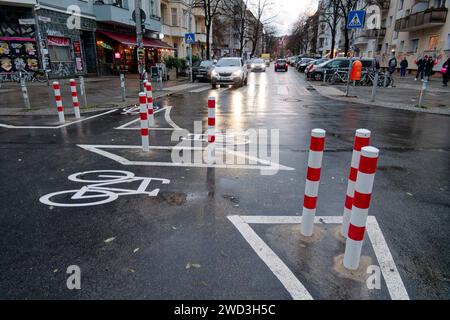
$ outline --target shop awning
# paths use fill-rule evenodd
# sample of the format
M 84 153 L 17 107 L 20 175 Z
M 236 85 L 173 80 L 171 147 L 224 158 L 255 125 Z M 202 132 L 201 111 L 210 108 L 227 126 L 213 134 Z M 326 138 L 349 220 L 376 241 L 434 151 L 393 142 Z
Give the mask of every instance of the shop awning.
M 98 30 L 98 32 L 116 41 L 129 46 L 136 46 L 137 42 L 135 36 L 127 35 L 113 32 L 107 31 Z M 163 41 L 156 39 L 144 38 L 143 41 L 144 47 L 151 48 L 157 48 L 173 50 L 175 49 Z

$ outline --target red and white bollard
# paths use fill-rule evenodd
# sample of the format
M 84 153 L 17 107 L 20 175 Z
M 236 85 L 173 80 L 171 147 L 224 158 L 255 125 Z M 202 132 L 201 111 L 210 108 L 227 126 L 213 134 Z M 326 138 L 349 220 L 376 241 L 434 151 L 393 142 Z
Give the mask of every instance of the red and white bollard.
M 322 129 L 313 129 L 311 133 L 310 149 L 309 153 L 307 174 L 303 207 L 301 227 L 301 234 L 305 236 L 310 236 L 313 234 L 314 226 L 314 220 L 316 211 L 321 169 L 325 142 L 326 131 Z
M 214 97 L 209 97 L 208 100 L 208 154 L 208 162 L 214 162 L 215 160 L 215 143 L 216 139 L 215 120 L 215 116 L 216 98 Z
M 344 267 L 351 270 L 355 270 L 358 268 L 360 260 L 362 246 L 365 234 L 366 224 L 373 186 L 379 153 L 379 149 L 369 146 L 361 148 L 361 154 L 355 187 L 354 196 L 350 221 L 346 243 L 344 258 Z
M 146 88 L 147 102 L 148 112 L 148 116 L 149 128 L 153 127 L 155 126 L 154 117 L 153 98 L 152 91 L 152 87 L 151 82 L 147 81 L 146 82 L 144 85 Z
M 56 82 L 53 82 L 54 95 L 55 97 L 57 109 L 59 120 L 59 122 L 64 123 L 65 121 L 64 112 L 61 95 L 60 89 L 59 82 L 55 81 Z
M 354 194 L 355 186 L 359 164 L 360 163 L 361 149 L 364 147 L 369 146 L 370 142 L 371 132 L 366 129 L 358 129 L 355 135 L 353 151 L 347 189 L 344 209 L 343 218 L 343 222 L 341 228 L 341 234 L 345 237 L 347 237 L 349 224 L 352 211 L 352 207 Z
M 142 92 L 139 94 L 140 112 L 141 135 L 142 141 L 142 145 L 143 151 L 149 151 L 149 135 L 148 122 L 147 101 L 146 92 Z
M 74 111 L 76 119 L 81 117 L 80 112 L 78 98 L 76 86 L 76 83 L 74 79 L 70 79 L 71 94 L 72 96 Z

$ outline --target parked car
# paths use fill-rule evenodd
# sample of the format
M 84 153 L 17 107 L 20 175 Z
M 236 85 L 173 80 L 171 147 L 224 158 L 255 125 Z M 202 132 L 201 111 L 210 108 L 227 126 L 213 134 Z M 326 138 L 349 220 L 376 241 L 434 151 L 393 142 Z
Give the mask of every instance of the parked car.
M 297 70 L 300 72 L 304 72 L 306 67 L 312 62 L 316 60 L 315 59 L 309 58 L 302 58 L 297 64 Z
M 196 80 L 202 81 L 203 80 L 210 80 L 211 72 L 214 67 L 214 61 L 212 60 L 206 60 L 202 61 L 199 61 L 193 64 L 192 70 L 193 78 L 194 82 Z
M 252 61 L 255 59 L 248 59 L 246 62 L 246 66 L 249 71 L 251 68 Z
M 334 73 L 338 69 L 348 69 L 349 67 L 350 59 L 342 57 L 339 58 L 335 58 L 330 60 L 314 66 L 314 70 L 311 72 L 310 76 L 311 80 L 322 81 L 326 71 L 327 75 Z M 371 58 L 352 58 L 351 61 L 360 60 L 362 64 L 362 68 L 368 70 L 373 70 L 375 67 L 375 59 Z
M 316 60 L 315 60 L 309 63 L 309 64 L 305 69 L 305 74 L 307 79 L 310 79 L 311 75 L 311 74 L 314 70 L 314 68 L 315 66 L 323 63 L 329 60 L 325 58 L 321 58 Z
M 242 87 L 243 85 L 247 85 L 248 77 L 248 72 L 246 66 L 241 58 L 229 57 L 220 59 L 211 73 L 211 84 L 214 89 L 219 85 L 232 85 L 236 87 Z
M 282 70 L 286 72 L 288 71 L 288 64 L 287 60 L 283 59 L 277 59 L 274 66 L 274 71 L 277 72 L 277 71 Z
M 254 59 L 251 64 L 250 71 L 261 71 L 265 72 L 266 68 L 266 64 L 264 60 L 262 59 Z

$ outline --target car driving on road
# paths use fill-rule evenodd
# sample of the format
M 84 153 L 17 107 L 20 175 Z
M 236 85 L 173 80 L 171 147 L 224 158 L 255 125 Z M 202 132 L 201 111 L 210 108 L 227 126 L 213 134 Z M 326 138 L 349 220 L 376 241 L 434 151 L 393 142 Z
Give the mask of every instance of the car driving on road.
M 277 59 L 274 66 L 274 71 L 277 72 L 277 71 L 282 70 L 286 72 L 288 71 L 288 64 L 287 60 L 283 59 Z
M 253 72 L 254 71 L 261 71 L 265 72 L 266 70 L 266 64 L 264 60 L 262 59 L 254 59 L 251 64 L 251 69 L 249 69 Z
M 220 59 L 211 73 L 211 80 L 212 88 L 216 88 L 218 84 L 219 85 L 232 85 L 235 87 L 242 87 L 243 85 L 247 85 L 248 76 L 248 72 L 246 67 L 242 59 L 233 57 L 228 57 Z
M 200 81 L 205 80 L 209 80 L 210 78 L 211 72 L 214 67 L 214 61 L 210 60 L 205 60 L 203 61 L 199 61 L 193 64 L 192 72 L 193 74 L 193 81 L 198 80 Z

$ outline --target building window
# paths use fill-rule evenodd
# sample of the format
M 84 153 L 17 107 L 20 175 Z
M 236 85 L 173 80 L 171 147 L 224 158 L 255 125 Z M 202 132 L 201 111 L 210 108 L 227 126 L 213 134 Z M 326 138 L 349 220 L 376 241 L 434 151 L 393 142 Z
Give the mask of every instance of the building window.
M 394 31 L 393 34 L 393 38 L 394 40 L 398 38 L 398 31 Z
M 401 41 L 400 44 L 400 52 L 403 52 L 404 48 L 405 41 Z
M 439 36 L 431 36 L 430 35 L 429 40 L 428 50 L 436 50 L 437 48 L 437 47 L 439 40 Z
M 188 12 L 185 10 L 183 10 L 182 23 L 182 27 L 184 28 L 188 28 L 187 24 L 188 16 Z
M 388 27 L 391 27 L 392 25 L 393 20 L 393 16 L 390 16 L 389 19 L 389 23 Z
M 416 53 L 418 49 L 419 43 L 419 39 L 412 39 L 410 42 L 410 52 Z
M 171 8 L 172 25 L 173 26 L 178 26 L 178 21 L 177 8 Z
M 404 5 L 404 0 L 400 0 L 399 5 L 399 6 L 398 10 L 402 10 Z
M 450 32 L 447 36 L 447 49 L 450 49 Z

